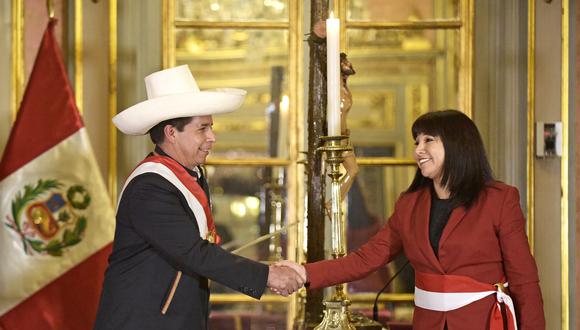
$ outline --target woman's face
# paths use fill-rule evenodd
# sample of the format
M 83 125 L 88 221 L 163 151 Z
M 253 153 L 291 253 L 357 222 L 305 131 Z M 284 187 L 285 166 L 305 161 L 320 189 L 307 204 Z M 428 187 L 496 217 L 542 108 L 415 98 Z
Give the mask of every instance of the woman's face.
M 415 141 L 415 146 L 414 158 L 423 176 L 432 179 L 435 183 L 440 183 L 442 176 L 445 157 L 445 150 L 440 137 L 423 134 L 419 134 Z

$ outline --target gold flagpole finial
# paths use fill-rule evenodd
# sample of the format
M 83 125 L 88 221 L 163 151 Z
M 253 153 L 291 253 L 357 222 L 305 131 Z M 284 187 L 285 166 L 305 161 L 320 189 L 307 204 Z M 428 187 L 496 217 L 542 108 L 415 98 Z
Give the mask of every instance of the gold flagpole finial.
M 54 18 L 54 5 L 53 0 L 47 0 L 46 3 L 47 7 L 48 15 L 50 19 Z

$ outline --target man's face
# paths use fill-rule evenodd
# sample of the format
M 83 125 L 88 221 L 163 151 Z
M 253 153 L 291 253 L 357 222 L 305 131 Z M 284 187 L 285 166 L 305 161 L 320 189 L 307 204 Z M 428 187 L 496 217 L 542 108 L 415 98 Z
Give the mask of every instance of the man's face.
M 204 163 L 215 141 L 215 135 L 212 128 L 213 124 L 212 115 L 205 116 L 194 116 L 192 121 L 184 127 L 182 132 L 175 130 L 175 159 L 188 168 L 192 168 L 196 166 Z

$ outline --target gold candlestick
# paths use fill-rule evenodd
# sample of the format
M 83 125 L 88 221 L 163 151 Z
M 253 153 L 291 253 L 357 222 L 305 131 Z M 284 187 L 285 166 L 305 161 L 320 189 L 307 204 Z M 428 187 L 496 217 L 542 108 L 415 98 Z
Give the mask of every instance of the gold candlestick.
M 331 208 L 330 212 L 331 226 L 332 255 L 335 259 L 343 257 L 346 253 L 346 244 L 345 221 L 342 216 L 340 185 L 340 179 L 342 175 L 340 172 L 340 166 L 344 159 L 343 153 L 352 150 L 348 143 L 344 144 L 341 142 L 348 139 L 348 136 L 340 135 L 336 136 L 332 136 L 320 137 L 324 143 L 318 150 L 326 153 L 326 163 L 329 164 L 330 171 L 329 176 L 331 179 Z M 337 284 L 334 293 L 330 300 L 324 302 L 325 308 L 323 321 L 313 329 L 317 330 L 355 330 L 354 326 L 350 321 L 348 306 L 351 304 L 347 297 L 344 284 Z

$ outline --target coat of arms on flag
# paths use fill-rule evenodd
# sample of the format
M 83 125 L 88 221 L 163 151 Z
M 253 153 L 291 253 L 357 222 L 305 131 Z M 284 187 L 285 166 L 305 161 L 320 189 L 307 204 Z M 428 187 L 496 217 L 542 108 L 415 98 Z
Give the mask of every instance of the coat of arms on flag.
M 87 217 L 84 211 L 89 207 L 91 199 L 89 192 L 81 185 L 72 185 L 67 188 L 61 181 L 52 179 L 43 180 L 39 179 L 36 184 L 27 184 L 19 191 L 11 202 L 11 214 L 7 215 L 5 225 L 14 231 L 21 240 L 24 252 L 29 255 L 35 253 L 56 256 L 62 256 L 65 249 L 81 242 L 87 225 Z
M 0 163 L 0 329 L 90 329 L 95 318 L 103 278 L 114 232 L 114 213 L 82 119 L 74 101 L 74 97 L 54 34 L 55 19 L 51 19 L 44 34 L 23 99 Z

